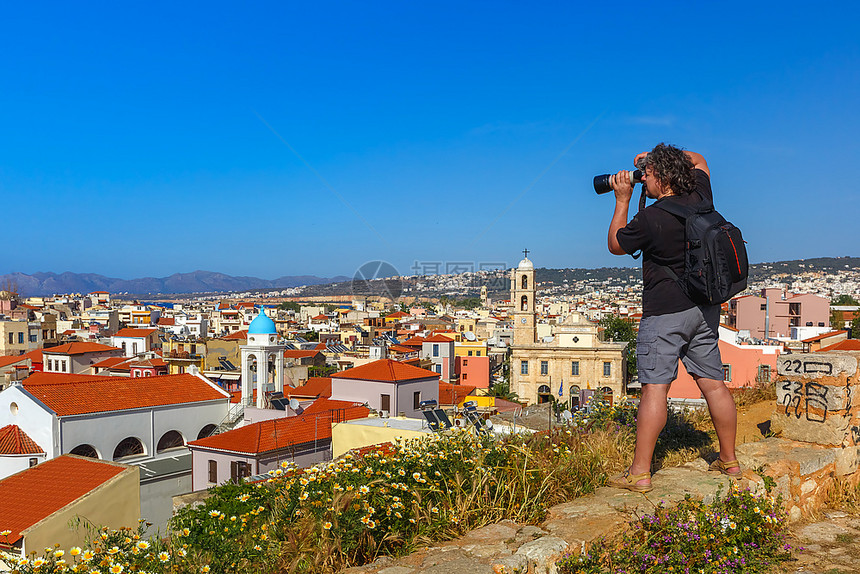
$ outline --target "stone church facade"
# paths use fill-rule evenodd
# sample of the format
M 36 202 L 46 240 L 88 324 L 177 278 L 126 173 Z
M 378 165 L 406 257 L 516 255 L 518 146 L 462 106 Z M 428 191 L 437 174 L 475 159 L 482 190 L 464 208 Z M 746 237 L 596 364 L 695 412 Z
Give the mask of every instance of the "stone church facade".
M 538 338 L 536 303 L 535 269 L 533 263 L 526 257 L 511 272 L 511 295 L 513 326 L 513 344 L 511 350 L 511 390 L 527 403 L 542 403 L 553 399 L 571 406 L 578 405 L 583 391 L 594 391 L 599 395 L 611 395 L 614 401 L 626 394 L 626 342 L 604 342 L 599 339 L 597 325 L 575 312 L 571 312 L 558 324 L 551 326 L 551 336 Z

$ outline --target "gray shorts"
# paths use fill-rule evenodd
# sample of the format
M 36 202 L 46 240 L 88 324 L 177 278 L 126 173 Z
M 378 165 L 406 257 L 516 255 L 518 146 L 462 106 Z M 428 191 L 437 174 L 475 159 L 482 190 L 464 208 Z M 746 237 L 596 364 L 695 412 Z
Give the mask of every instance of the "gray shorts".
M 645 317 L 640 323 L 636 347 L 638 375 L 640 384 L 669 384 L 677 378 L 679 358 L 691 375 L 710 379 L 723 380 L 722 362 L 718 345 L 719 306 L 699 306 L 676 313 Z

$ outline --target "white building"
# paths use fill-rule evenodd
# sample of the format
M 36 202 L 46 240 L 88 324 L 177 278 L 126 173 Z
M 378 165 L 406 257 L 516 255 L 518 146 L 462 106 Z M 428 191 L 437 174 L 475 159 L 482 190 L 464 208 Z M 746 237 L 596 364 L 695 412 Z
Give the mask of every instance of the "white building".
M 191 458 L 186 443 L 210 435 L 228 412 L 230 395 L 201 375 L 186 374 L 141 378 L 123 378 L 36 373 L 0 392 L 0 428 L 14 424 L 45 452 L 45 460 L 68 453 L 141 466 L 141 510 L 143 517 L 162 529 L 172 512 L 172 496 L 191 490 Z M 11 463 L 0 454 L 3 468 L 9 468 Z

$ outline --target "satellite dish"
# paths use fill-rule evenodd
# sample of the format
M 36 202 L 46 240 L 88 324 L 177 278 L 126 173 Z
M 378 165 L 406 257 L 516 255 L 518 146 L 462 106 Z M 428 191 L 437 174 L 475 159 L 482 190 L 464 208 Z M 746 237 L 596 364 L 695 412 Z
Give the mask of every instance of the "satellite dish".
M 477 338 L 474 332 L 465 332 L 464 334 L 465 338 L 469 341 L 475 341 L 478 339 Z
M 491 420 L 485 420 L 484 423 L 485 426 L 488 430 L 493 428 L 493 424 Z
M 299 402 L 296 398 L 291 398 L 289 402 L 289 405 L 291 409 L 295 411 L 299 408 Z

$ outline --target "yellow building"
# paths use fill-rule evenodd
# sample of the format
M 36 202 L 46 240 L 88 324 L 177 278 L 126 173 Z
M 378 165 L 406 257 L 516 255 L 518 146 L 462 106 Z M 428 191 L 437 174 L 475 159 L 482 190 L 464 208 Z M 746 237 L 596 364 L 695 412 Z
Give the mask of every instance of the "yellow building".
M 487 356 L 487 342 L 484 340 L 469 340 L 465 338 L 459 342 L 455 342 L 455 357 L 459 356 L 464 357 L 482 357 Z
M 553 399 L 578 405 L 580 391 L 592 390 L 618 398 L 626 393 L 626 343 L 604 342 L 599 339 L 597 325 L 574 311 L 549 329 L 548 335 L 538 336 L 538 317 L 535 310 L 535 273 L 533 263 L 525 257 L 512 272 L 511 299 L 513 306 L 513 344 L 511 348 L 511 389 L 522 400 L 532 403 L 542 403 Z

